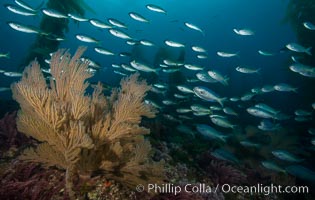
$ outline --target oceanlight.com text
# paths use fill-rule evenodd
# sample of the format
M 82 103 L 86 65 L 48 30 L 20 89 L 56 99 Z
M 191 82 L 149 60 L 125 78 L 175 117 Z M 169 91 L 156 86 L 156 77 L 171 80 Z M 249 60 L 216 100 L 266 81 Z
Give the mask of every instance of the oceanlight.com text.
M 309 193 L 309 189 L 308 186 L 286 186 L 276 185 L 272 184 L 268 185 L 259 184 L 250 186 L 239 186 L 226 184 L 220 185 L 211 186 L 203 183 L 195 184 L 176 185 L 171 183 L 167 183 L 165 184 L 149 184 L 145 186 L 140 184 L 136 188 L 136 192 L 141 192 L 146 191 L 150 193 L 165 193 L 172 194 L 176 195 L 183 192 L 188 193 L 214 193 L 218 192 L 227 193 L 260 194 L 268 195 L 273 194 L 278 194 L 285 193 L 289 194 L 304 193 Z

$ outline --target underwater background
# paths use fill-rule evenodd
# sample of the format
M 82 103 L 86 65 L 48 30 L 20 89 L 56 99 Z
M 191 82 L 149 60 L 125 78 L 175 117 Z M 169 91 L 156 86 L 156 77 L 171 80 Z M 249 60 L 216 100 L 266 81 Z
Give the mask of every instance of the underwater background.
M 313 48 L 315 44 L 315 2 L 311 0 L 215 0 L 211 1 L 203 0 L 152 0 L 148 1 L 114 0 L 79 0 L 17 1 L 2 0 L 0 10 L 0 116 L 1 183 L 0 199 L 70 199 L 74 198 L 83 199 L 315 199 L 315 168 L 314 164 L 315 126 L 314 114 L 315 106 L 315 53 Z M 89 72 L 94 75 L 87 80 L 90 84 L 84 94 L 91 95 L 98 81 L 102 83 L 105 96 L 112 94 L 113 88 L 120 87 L 120 79 L 139 72 L 139 79 L 147 81 L 151 88 L 144 97 L 143 105 L 149 105 L 158 111 L 154 118 L 142 116 L 141 125 L 151 131 L 145 138 L 151 145 L 149 157 L 155 162 L 164 163 L 159 167 L 164 171 L 157 190 L 149 190 L 149 175 L 142 175 L 144 189 L 126 182 L 122 171 L 97 169 L 87 178 L 79 175 L 72 178 L 74 195 L 68 194 L 64 179 L 65 169 L 53 166 L 47 167 L 36 161 L 24 162 L 21 156 L 27 148 L 36 146 L 43 141 L 20 130 L 16 114 L 23 106 L 16 97 L 12 97 L 11 85 L 21 80 L 23 70 L 36 58 L 40 65 L 47 82 L 51 74 L 47 72 L 52 54 L 61 48 L 68 49 L 72 56 L 80 45 L 88 47 L 82 56 L 89 60 Z M 215 192 L 198 191 L 189 193 L 183 190 L 188 185 L 204 184 L 212 188 L 226 184 L 237 186 L 265 185 L 297 186 L 307 186 L 308 192 L 297 191 L 285 192 L 253 192 L 226 192 L 222 189 Z M 181 192 L 175 195 L 173 189 L 180 186 Z

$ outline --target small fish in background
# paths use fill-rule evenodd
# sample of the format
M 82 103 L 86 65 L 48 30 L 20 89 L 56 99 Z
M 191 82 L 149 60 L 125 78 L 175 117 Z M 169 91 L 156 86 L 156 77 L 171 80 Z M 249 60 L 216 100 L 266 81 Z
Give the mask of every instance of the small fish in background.
M 232 57 L 239 56 L 239 53 L 238 52 L 234 53 L 228 52 L 218 51 L 217 54 L 218 56 L 223 57 L 229 58 Z
M 232 108 L 228 107 L 224 107 L 223 110 L 224 113 L 230 115 L 234 116 L 238 116 L 238 112 L 237 114 Z
M 301 109 L 298 109 L 294 111 L 294 114 L 297 116 L 311 116 L 312 115 L 312 111 L 309 111 Z
M 294 63 L 289 66 L 289 68 L 290 70 L 299 74 L 303 76 L 312 78 L 315 77 L 315 68 L 311 66 L 302 64 L 300 63 Z
M 249 29 L 245 28 L 247 29 L 238 29 L 234 28 L 233 31 L 237 34 L 243 36 L 250 36 L 255 34 L 253 30 Z
M 257 128 L 263 131 L 273 131 L 277 130 L 281 128 L 280 124 L 277 124 L 271 121 L 272 120 L 265 119 L 264 120 L 263 119 L 257 127 L 259 127 Z
M 131 66 L 136 69 L 140 71 L 146 72 L 150 72 L 159 73 L 157 72 L 161 69 L 159 68 L 153 68 L 147 65 L 134 60 L 130 62 Z
M 9 87 L 0 87 L 0 92 L 3 92 L 11 90 Z
M 258 148 L 261 146 L 260 144 L 252 142 L 253 141 L 246 140 L 242 140 L 244 141 L 240 141 L 240 144 L 245 147 Z
M 145 39 L 141 40 L 140 39 L 139 43 L 145 46 L 154 46 L 156 45 L 152 42 L 148 40 L 143 40 Z
M 83 34 L 77 34 L 75 37 L 79 40 L 83 42 L 90 43 L 100 43 L 100 41 L 90 36 Z
M 109 32 L 114 36 L 119 38 L 128 40 L 127 43 L 130 42 L 131 42 L 131 41 L 132 38 L 126 33 L 122 31 L 115 29 L 109 29 Z M 134 41 L 132 41 L 133 43 L 132 45 L 134 45 L 137 43 Z M 130 45 L 132 44 L 128 44 Z
M 165 42 L 164 40 L 165 44 L 171 47 L 182 48 L 186 47 L 185 46 L 184 44 L 174 41 L 170 40 L 165 40 Z
M 41 1 L 43 2 L 38 6 L 36 7 L 38 8 L 33 8 L 24 2 L 20 0 L 15 0 L 14 2 L 19 6 L 25 9 L 26 10 L 33 12 L 38 12 L 39 8 L 43 6 L 45 3 L 45 1 Z
M 209 76 L 219 82 L 223 85 L 226 86 L 228 86 L 228 82 L 230 78 L 228 76 L 224 76 L 220 73 L 218 71 L 212 70 L 210 70 L 207 72 Z
M 94 48 L 95 52 L 96 52 L 100 54 L 107 55 L 116 55 L 114 53 L 108 50 L 101 47 L 96 47 Z
M 135 20 L 140 22 L 149 23 L 149 20 L 144 17 L 143 16 L 139 14 L 134 12 L 130 12 L 129 15 L 131 18 Z
M 42 13 L 50 17 L 56 18 L 59 19 L 67 19 L 68 17 L 67 15 L 60 12 L 56 10 L 52 9 L 44 8 L 43 10 L 42 8 Z
M 10 57 L 10 52 L 6 53 L 0 53 L 0 58 L 5 58 L 9 59 Z
M 274 119 L 275 117 L 275 115 L 271 113 L 266 110 L 256 107 L 250 107 L 246 109 L 247 112 L 252 115 L 256 117 L 258 117 L 268 119 Z
M 193 51 L 200 53 L 207 53 L 207 52 L 203 47 L 197 46 L 193 46 L 191 47 Z
M 152 4 L 148 4 L 147 3 L 146 8 L 152 11 L 160 13 L 167 14 L 167 13 L 164 9 L 159 6 Z
M 6 23 L 13 29 L 21 32 L 28 33 L 42 34 L 42 33 L 38 28 L 31 26 L 25 25 L 15 22 L 10 21 Z
M 211 155 L 217 158 L 218 159 L 219 159 L 229 162 L 236 164 L 240 163 L 240 160 L 233 154 L 228 151 L 221 148 L 220 148 L 218 149 L 217 149 L 212 152 L 211 151 Z
M 311 135 L 315 135 L 315 128 L 308 128 L 308 133 Z
M 197 130 L 200 134 L 209 139 L 214 139 L 219 140 L 223 142 L 226 142 L 226 140 L 228 136 L 216 130 L 210 126 L 205 124 L 197 124 L 196 127 Z
M 196 104 L 191 105 L 190 107 L 192 111 L 197 112 L 207 113 L 207 115 L 211 114 L 212 112 L 209 108 L 202 105 Z
M 264 85 L 261 89 L 261 90 L 263 93 L 267 93 L 275 91 L 274 86 L 272 85 Z
M 260 55 L 267 56 L 274 56 L 275 54 L 268 51 L 260 50 L 258 50 L 258 52 Z
M 3 73 L 5 76 L 12 77 L 21 77 L 22 75 L 22 73 L 16 72 L 5 72 Z
M 303 22 L 303 25 L 306 29 L 314 31 L 315 29 L 315 25 L 313 23 L 309 22 Z
M 280 84 L 276 84 L 274 87 L 274 88 L 276 91 L 285 92 L 293 92 L 297 93 L 298 88 L 297 88 L 285 83 L 278 83 Z
M 184 93 L 194 93 L 194 91 L 187 86 L 183 85 L 180 85 L 176 86 L 178 90 Z
M 221 97 L 213 91 L 206 87 L 202 86 L 197 86 L 193 88 L 194 93 L 200 98 L 206 101 L 207 101 L 214 102 L 212 101 L 218 102 L 223 108 L 223 102 L 227 100 L 227 98 L 225 97 Z
M 113 18 L 109 18 L 108 21 L 109 23 L 116 27 L 121 28 L 127 29 L 128 28 L 127 25 L 124 25 L 126 24 L 118 20 Z
M 292 51 L 300 53 L 306 53 L 306 54 L 311 56 L 312 55 L 311 52 L 312 47 L 308 47 L 308 48 L 302 46 L 302 45 L 295 43 L 290 43 L 286 45 L 286 48 Z
M 89 19 L 81 17 L 75 14 L 68 13 L 68 15 L 67 16 L 72 19 L 79 22 L 84 22 L 89 21 Z
M 111 29 L 112 27 L 112 26 L 100 20 L 94 18 L 89 20 L 90 24 L 91 24 L 96 27 L 98 28 L 105 29 Z
M 261 163 L 263 167 L 265 167 L 267 169 L 278 172 L 286 173 L 286 170 L 281 167 L 275 163 L 271 161 L 262 161 Z
M 197 55 L 197 58 L 200 59 L 207 59 L 209 57 L 206 55 L 202 55 L 201 54 Z
M 145 99 L 144 103 L 145 101 L 145 105 L 146 104 L 150 105 L 158 109 L 162 109 L 162 106 L 158 105 L 157 103 L 152 100 L 149 99 Z
M 197 79 L 203 82 L 210 83 L 214 83 L 218 82 L 218 81 L 214 79 L 210 76 L 209 75 L 207 72 L 198 72 L 196 75 Z
M 189 70 L 195 71 L 199 71 L 204 69 L 204 67 L 192 64 L 184 64 L 184 67 Z
M 261 68 L 256 69 L 252 68 L 250 68 L 238 66 L 239 67 L 234 68 L 237 69 L 235 70 L 241 73 L 248 74 L 259 74 L 261 69 Z
M 279 159 L 282 160 L 290 162 L 302 162 L 304 159 L 299 158 L 292 154 L 287 151 L 283 150 L 276 150 L 272 151 L 272 154 Z
M 33 16 L 37 15 L 37 12 L 30 11 L 23 8 L 21 8 L 17 6 L 9 4 L 5 4 L 7 5 L 4 5 L 7 9 L 13 13 L 24 16 Z
M 128 65 L 123 63 L 122 65 L 121 63 L 121 68 L 125 70 L 131 72 L 133 72 L 138 71 L 132 67 Z M 153 88 L 154 89 L 153 87 L 152 89 L 150 90 L 154 92 Z M 156 93 L 160 93 L 158 92 L 160 91 L 156 92 Z
M 195 25 L 191 23 L 185 22 L 184 25 L 189 28 L 193 30 L 195 30 L 199 32 L 204 36 L 205 36 L 205 34 L 203 30 L 196 25 Z
M 216 125 L 224 128 L 229 128 L 234 129 L 238 126 L 233 124 L 224 116 L 218 115 L 210 115 L 210 120 L 211 118 L 212 123 Z

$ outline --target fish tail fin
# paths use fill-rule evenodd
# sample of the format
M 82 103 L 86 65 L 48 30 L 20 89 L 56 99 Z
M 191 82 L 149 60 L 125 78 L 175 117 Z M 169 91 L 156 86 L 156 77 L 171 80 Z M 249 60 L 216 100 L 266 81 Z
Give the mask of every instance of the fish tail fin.
M 293 90 L 291 90 L 295 93 L 298 93 L 297 89 L 298 91 L 298 88 L 293 88 Z
M 230 85 L 229 84 L 228 81 L 231 79 L 227 76 L 225 76 L 223 81 L 223 85 L 226 86 Z
M 311 56 L 312 56 L 311 49 L 312 51 L 312 47 L 310 47 L 306 49 L 305 53 Z
M 256 72 L 257 74 L 261 74 L 261 68 L 258 68 Z
M 218 99 L 218 103 L 223 107 L 224 107 L 223 102 L 225 102 L 227 99 L 227 97 L 222 98 Z
M 162 68 L 158 68 L 154 70 L 154 73 L 157 75 L 159 75 L 159 73 L 161 69 Z
M 10 57 L 10 52 L 9 52 L 5 54 L 5 57 L 9 59 Z

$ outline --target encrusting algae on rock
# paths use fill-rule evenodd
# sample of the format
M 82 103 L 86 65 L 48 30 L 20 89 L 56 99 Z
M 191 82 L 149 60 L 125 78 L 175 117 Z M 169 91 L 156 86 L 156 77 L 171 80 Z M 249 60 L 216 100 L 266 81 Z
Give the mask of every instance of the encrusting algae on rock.
M 41 163 L 45 167 L 55 166 L 66 171 L 66 188 L 70 198 L 75 198 L 76 195 L 73 190 L 73 180 L 74 176 L 90 177 L 94 171 L 100 171 L 108 178 L 114 179 L 126 185 L 131 186 L 148 183 L 160 183 L 163 179 L 163 162 L 153 162 L 149 156 L 151 148 L 149 141 L 145 140 L 143 135 L 148 134 L 150 130 L 140 126 L 142 117 L 154 118 L 157 110 L 144 102 L 144 97 L 150 88 L 145 81 L 138 81 L 138 73 L 122 80 L 120 89 L 113 89 L 111 94 L 108 98 L 102 93 L 103 89 L 100 83 L 94 88 L 92 95 L 87 95 L 86 90 L 89 84 L 86 80 L 92 76 L 88 71 L 88 62 L 81 62 L 80 58 L 86 48 L 80 47 L 72 58 L 67 50 L 60 50 L 53 54 L 51 61 L 51 76 L 50 81 L 48 85 L 37 61 L 33 61 L 25 70 L 21 81 L 15 83 L 11 86 L 14 99 L 19 103 L 21 108 L 18 113 L 17 124 L 18 130 L 40 142 L 36 147 L 25 150 L 19 158 L 25 161 Z

